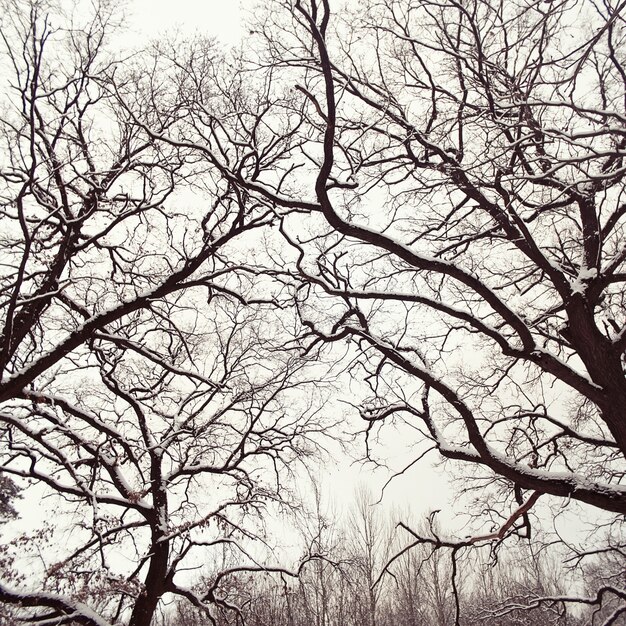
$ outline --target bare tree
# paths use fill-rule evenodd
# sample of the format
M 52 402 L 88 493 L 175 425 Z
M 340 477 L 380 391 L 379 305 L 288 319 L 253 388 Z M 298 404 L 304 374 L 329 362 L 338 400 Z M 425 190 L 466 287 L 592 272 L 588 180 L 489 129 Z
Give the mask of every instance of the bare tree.
M 472 579 L 472 592 L 467 594 L 468 616 L 471 621 L 487 625 L 505 626 L 516 624 L 538 625 L 543 624 L 577 624 L 581 622 L 578 618 L 580 611 L 569 611 L 563 602 L 557 598 L 572 584 L 578 587 L 583 580 L 565 576 L 566 572 L 562 566 L 558 553 L 552 553 L 544 549 L 539 543 L 520 542 L 514 547 L 510 547 L 505 554 L 490 553 L 483 551 L 482 555 L 475 555 L 474 565 L 477 576 Z M 527 610 L 535 599 L 553 597 L 554 601 L 546 601 L 533 608 L 539 610 Z M 502 561 L 495 567 L 494 558 Z
M 353 507 L 349 513 L 348 528 L 348 554 L 352 557 L 358 586 L 358 593 L 362 598 L 359 608 L 361 623 L 373 626 L 378 624 L 377 618 L 383 586 L 374 584 L 388 556 L 390 545 L 389 529 L 376 505 L 372 490 L 362 483 L 356 490 Z
M 303 102 L 311 107 L 309 121 L 321 161 L 312 156 L 307 165 L 317 172 L 315 187 L 293 199 L 241 177 L 240 184 L 282 206 L 299 203 L 315 223 L 333 228 L 315 238 L 313 247 L 292 243 L 301 250 L 300 268 L 324 301 L 333 294 L 342 310 L 326 340 L 355 338 L 371 356 L 372 371 L 395 396 L 364 412 L 364 417 L 376 421 L 396 412 L 412 413 L 443 456 L 481 465 L 524 489 L 587 502 L 605 510 L 624 513 L 626 504 L 619 480 L 626 439 L 621 433 L 624 396 L 621 283 L 622 151 L 623 84 L 621 58 L 613 52 L 624 32 L 620 6 L 597 10 L 583 3 L 516 6 L 506 10 L 497 3 L 373 3 L 367 18 L 349 31 L 326 3 L 297 3 L 290 10 L 294 31 L 293 58 L 276 58 L 276 64 L 304 66 L 310 85 L 301 87 Z M 465 371 L 444 371 L 449 351 L 470 340 L 474 359 L 464 359 Z M 366 74 L 358 46 L 377 41 L 375 62 Z M 593 22 L 593 35 L 570 24 L 575 10 Z M 392 377 L 414 381 L 403 395 Z M 584 481 L 568 464 L 592 468 Z
M 530 510 L 542 494 L 564 501 L 576 500 L 624 519 L 626 497 L 623 484 L 626 424 L 624 269 L 624 165 L 626 105 L 625 3 L 616 0 L 506 3 L 489 0 L 372 0 L 359 15 L 326 0 L 277 1 L 253 29 L 264 49 L 249 62 L 267 88 L 267 109 L 247 121 L 249 157 L 245 167 L 234 169 L 207 140 L 206 124 L 195 137 L 202 150 L 210 153 L 233 184 L 275 210 L 304 282 L 297 305 L 302 317 L 320 343 L 358 346 L 370 395 L 359 404 L 369 432 L 392 420 L 408 422 L 424 443 L 414 461 L 430 450 L 474 470 L 477 486 L 491 485 L 489 500 L 476 514 L 500 523 L 466 545 L 528 533 Z M 256 148 L 255 131 L 265 125 L 281 150 L 268 168 L 264 152 Z
M 42 486 L 44 495 L 56 494 L 57 525 L 14 542 L 11 566 L 0 573 L 0 601 L 18 607 L 17 619 L 27 623 L 148 626 L 165 600 L 177 596 L 200 610 L 214 624 L 217 608 L 236 616 L 240 610 L 227 599 L 228 582 L 237 572 L 265 570 L 264 512 L 286 506 L 284 485 L 295 464 L 314 452 L 322 424 L 319 411 L 322 386 L 307 387 L 315 349 L 302 358 L 290 291 L 276 276 L 271 235 L 263 236 L 275 212 L 234 188 L 209 159 L 198 159 L 192 150 L 156 138 L 185 116 L 186 85 L 175 59 L 156 53 L 118 64 L 107 52 L 106 39 L 115 21 L 104 3 L 91 15 L 48 16 L 46 2 L 17 2 L 2 15 L 3 67 L 11 70 L 2 92 L 0 187 L 1 253 L 0 419 L 2 476 Z M 219 53 L 206 42 L 202 45 L 204 70 L 213 72 L 212 108 L 217 115 L 225 93 Z M 208 582 L 200 577 L 203 562 L 219 563 L 219 550 L 226 545 L 239 555 L 236 566 L 214 570 Z M 23 563 L 23 545 L 37 551 L 38 563 Z M 219 129 L 226 134 L 231 123 L 225 112 Z M 193 97 L 203 96 L 197 84 Z
M 402 527 L 398 527 L 393 548 L 387 551 L 391 559 L 391 563 L 380 565 L 378 579 L 374 582 L 377 586 L 386 580 L 391 598 L 390 609 L 399 622 L 408 626 L 420 626 L 428 624 L 443 626 L 452 623 L 455 605 L 454 590 L 459 581 L 455 580 L 454 585 L 450 585 L 452 563 L 449 555 L 435 546 L 424 543 L 405 551 L 406 533 Z M 437 534 L 441 532 L 432 516 L 429 524 L 422 520 L 410 525 L 418 528 L 425 534 L 431 531 Z M 401 514 L 397 511 L 391 514 L 391 519 L 410 519 L 409 513 Z
M 624 621 L 626 612 L 624 605 L 624 595 L 622 591 L 626 585 L 626 556 L 623 549 L 613 546 L 620 546 L 620 539 L 616 542 L 609 536 L 609 541 L 599 549 L 578 554 L 579 558 L 586 557 L 587 561 L 583 569 L 586 595 L 584 604 L 587 604 L 586 616 L 591 623 L 612 624 L 619 624 Z
M 298 582 L 288 587 L 283 585 L 288 620 L 284 620 L 291 626 L 313 624 L 317 626 L 335 626 L 350 618 L 349 596 L 346 595 L 346 588 L 349 584 L 342 531 L 336 520 L 338 512 L 334 504 L 326 501 L 318 483 L 312 476 L 310 483 L 312 495 L 312 501 L 304 506 L 295 520 L 303 554 L 314 554 L 320 557 L 306 566 Z

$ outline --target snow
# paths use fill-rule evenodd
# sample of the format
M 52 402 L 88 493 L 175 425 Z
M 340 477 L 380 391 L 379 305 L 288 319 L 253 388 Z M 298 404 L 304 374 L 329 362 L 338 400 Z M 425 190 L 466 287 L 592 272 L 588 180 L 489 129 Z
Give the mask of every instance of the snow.
M 20 591 L 9 587 L 0 582 L 0 594 L 4 595 L 17 600 L 22 599 L 38 604 L 43 607 L 61 605 L 74 611 L 72 617 L 81 617 L 89 619 L 94 626 L 112 626 L 111 622 L 107 621 L 103 617 L 81 602 L 77 602 L 68 596 L 57 594 L 24 590 Z
M 572 368 L 567 362 L 552 353 L 537 346 L 536 346 L 532 353 L 534 355 L 540 358 L 548 358 L 570 371 L 573 375 L 581 379 L 581 381 L 587 384 L 597 390 L 601 391 L 603 388 L 591 379 L 588 374 Z
M 588 281 L 596 278 L 598 273 L 596 268 L 582 268 L 578 276 L 579 280 L 584 281 Z
M 597 277 L 598 273 L 596 268 L 592 268 L 582 267 L 577 277 L 572 281 L 571 286 L 572 294 L 577 294 L 584 295 L 587 287 L 587 283 Z
M 577 491 L 591 491 L 601 494 L 622 498 L 626 497 L 626 485 L 614 484 L 591 480 L 581 474 L 570 472 L 556 472 L 532 468 L 524 465 L 513 463 L 507 457 L 488 445 L 489 451 L 489 455 L 497 461 L 510 467 L 517 472 L 548 483 L 553 482 L 560 482 L 570 484 L 573 494 Z

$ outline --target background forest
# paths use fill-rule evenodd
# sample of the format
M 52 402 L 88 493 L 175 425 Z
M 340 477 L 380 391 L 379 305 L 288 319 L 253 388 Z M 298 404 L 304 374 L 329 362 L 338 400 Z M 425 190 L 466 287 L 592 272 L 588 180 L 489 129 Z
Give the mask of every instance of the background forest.
M 345 517 L 337 517 L 336 508 L 324 506 L 319 492 L 315 489 L 314 505 L 306 522 L 300 521 L 299 542 L 323 558 L 307 562 L 297 580 L 290 576 L 270 574 L 262 578 L 243 574 L 233 579 L 227 590 L 229 600 L 241 608 L 241 618 L 246 624 L 331 625 L 368 625 L 445 626 L 454 623 L 457 599 L 451 581 L 456 567 L 456 590 L 461 611 L 461 624 L 484 624 L 488 626 L 539 625 L 550 624 L 575 626 L 610 620 L 619 604 L 609 600 L 600 612 L 588 607 L 575 609 L 558 600 L 547 603 L 536 602 L 538 598 L 565 596 L 572 589 L 592 595 L 599 585 L 608 583 L 618 586 L 624 584 L 623 565 L 619 557 L 604 554 L 591 565 L 580 568 L 580 563 L 563 562 L 564 550 L 554 550 L 541 539 L 518 542 L 514 545 L 485 547 L 482 551 L 465 554 L 453 563 L 451 550 L 439 550 L 435 545 L 410 547 L 411 532 L 394 527 L 397 520 L 411 518 L 405 511 L 381 512 L 367 487 L 359 487 Z M 178 625 L 207 623 L 203 615 L 186 604 L 175 603 L 157 623 Z M 434 514 L 427 520 L 416 521 L 412 526 L 434 537 L 442 537 Z M 228 623 L 227 616 L 217 623 Z

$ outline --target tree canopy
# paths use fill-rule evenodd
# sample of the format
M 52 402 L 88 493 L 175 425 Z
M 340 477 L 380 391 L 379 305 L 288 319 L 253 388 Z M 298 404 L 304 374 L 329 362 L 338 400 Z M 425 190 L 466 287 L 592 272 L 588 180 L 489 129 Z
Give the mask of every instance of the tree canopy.
M 2 91 L 0 185 L 1 224 L 0 476 L 55 492 L 75 514 L 75 529 L 61 559 L 44 563 L 34 588 L 11 586 L 0 577 L 0 600 L 16 607 L 26 622 L 149 625 L 165 599 L 176 596 L 202 611 L 208 621 L 243 618 L 241 607 L 228 601 L 227 586 L 241 572 L 270 571 L 294 577 L 315 554 L 312 550 L 293 571 L 262 562 L 243 544 L 263 534 L 259 521 L 267 508 L 291 505 L 285 482 L 301 462 L 337 433 L 342 417 L 323 407 L 336 371 L 355 379 L 354 389 L 333 392 L 363 419 L 367 458 L 376 459 L 380 433 L 403 423 L 415 456 L 401 472 L 415 471 L 424 455 L 437 455 L 476 492 L 478 533 L 465 539 L 444 539 L 433 525 L 411 533 L 413 545 L 451 551 L 455 585 L 457 555 L 474 547 L 531 535 L 531 514 L 540 497 L 548 509 L 578 502 L 610 520 L 576 557 L 580 563 L 603 551 L 624 558 L 626 430 L 625 313 L 626 1 L 371 0 L 356 8 L 325 0 L 274 0 L 257 13 L 242 49 L 224 52 L 210 39 L 160 41 L 124 59 L 107 45 L 117 18 L 104 2 L 89 13 L 55 17 L 45 2 L 16 2 L 2 18 L 3 66 L 10 77 Z M 537 597 L 528 604 L 619 602 L 603 623 L 612 625 L 626 610 L 626 590 L 609 580 L 591 597 Z M 226 545 L 236 556 L 207 582 L 183 583 L 184 573 Z M 372 579 L 367 601 L 377 604 Z M 463 619 L 457 597 L 453 620 Z

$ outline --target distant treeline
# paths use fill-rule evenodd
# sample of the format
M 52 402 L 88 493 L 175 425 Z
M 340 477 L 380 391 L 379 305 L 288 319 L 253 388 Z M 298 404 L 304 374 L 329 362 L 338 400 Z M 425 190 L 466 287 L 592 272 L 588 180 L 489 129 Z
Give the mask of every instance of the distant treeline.
M 604 584 L 617 586 L 626 580 L 624 557 L 618 553 L 605 552 L 590 558 L 572 558 L 546 540 L 520 538 L 516 546 L 509 541 L 506 546 L 493 541 L 457 552 L 453 557 L 451 549 L 431 544 L 420 543 L 403 552 L 416 538 L 396 526 L 402 515 L 397 512 L 382 513 L 375 505 L 368 489 L 360 489 L 344 524 L 339 516 L 323 512 L 318 496 L 314 513 L 300 527 L 302 539 L 309 548 L 306 557 L 319 555 L 304 564 L 299 578 L 269 572 L 265 575 L 245 573 L 233 574 L 229 584 L 220 587 L 224 609 L 215 619 L 219 625 L 244 623 L 248 626 L 451 626 L 457 623 L 463 626 L 578 626 L 607 623 L 617 606 L 616 598 L 605 597 L 597 606 L 595 589 Z M 210 617 L 182 602 L 161 618 L 161 624 L 168 626 L 198 626 L 211 623 Z M 437 526 L 435 516 L 416 524 L 416 535 L 446 542 L 446 530 Z M 589 597 L 589 605 L 564 602 L 558 598 Z M 617 614 L 614 625 L 626 624 Z M 207 588 L 212 583 L 208 575 Z

